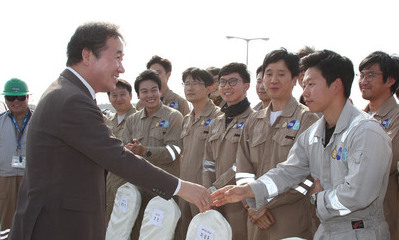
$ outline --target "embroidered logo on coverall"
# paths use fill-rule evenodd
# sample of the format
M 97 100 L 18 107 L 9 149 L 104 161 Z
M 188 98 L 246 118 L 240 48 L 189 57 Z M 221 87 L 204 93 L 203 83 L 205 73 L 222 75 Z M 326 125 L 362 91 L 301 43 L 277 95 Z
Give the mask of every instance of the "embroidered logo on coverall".
M 241 123 L 235 124 L 234 125 L 232 128 L 235 129 L 243 129 L 244 125 L 244 122 L 239 122 Z
M 391 121 L 392 120 L 388 118 L 386 119 L 385 120 L 381 122 L 381 126 L 385 128 L 388 128 Z
M 168 128 L 169 126 L 169 121 L 167 120 L 163 120 L 161 121 L 156 123 L 156 127 L 161 127 Z
M 173 108 L 178 109 L 178 103 L 176 102 L 171 102 L 169 105 L 169 107 Z
M 347 160 L 348 154 L 348 152 L 347 148 L 343 148 L 341 146 L 338 150 L 337 157 L 336 155 L 337 159 L 337 160 L 341 160 L 341 158 L 343 162 L 346 162 Z
M 205 121 L 204 119 L 201 123 L 201 125 L 208 126 L 210 126 L 214 120 L 215 119 L 208 119 Z
M 331 153 L 331 157 L 334 159 L 336 159 L 337 155 L 337 153 L 336 146 L 335 146 Z
M 300 121 L 298 120 L 293 120 L 288 123 L 288 124 L 285 122 L 282 127 L 285 127 L 286 125 L 287 129 L 288 129 L 299 130 L 300 125 Z

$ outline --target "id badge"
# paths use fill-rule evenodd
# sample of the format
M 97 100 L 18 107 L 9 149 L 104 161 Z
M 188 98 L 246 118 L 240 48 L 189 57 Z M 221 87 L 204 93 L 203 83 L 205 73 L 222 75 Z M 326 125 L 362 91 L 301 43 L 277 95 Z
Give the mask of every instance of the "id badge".
M 26 162 L 26 157 L 24 156 L 18 156 L 14 155 L 12 158 L 12 159 L 11 163 L 12 167 L 17 168 L 25 168 Z

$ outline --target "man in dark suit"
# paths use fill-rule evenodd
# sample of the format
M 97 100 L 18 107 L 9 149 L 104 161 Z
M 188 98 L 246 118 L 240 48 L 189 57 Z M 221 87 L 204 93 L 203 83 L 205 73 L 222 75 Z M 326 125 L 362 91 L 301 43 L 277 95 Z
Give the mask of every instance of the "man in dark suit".
M 154 192 L 167 200 L 175 194 L 195 204 L 203 211 L 208 209 L 211 201 L 209 195 L 204 187 L 177 178 L 152 165 L 124 148 L 121 142 L 115 138 L 104 123 L 102 114 L 95 102 L 95 93 L 115 90 L 115 86 L 120 73 L 125 71 L 122 64 L 123 54 L 123 42 L 117 26 L 105 23 L 89 23 L 79 27 L 69 42 L 67 50 L 67 69 L 62 72 L 60 77 L 45 91 L 32 118 L 27 141 L 27 162 L 26 173 L 19 194 L 17 209 L 11 230 L 10 239 L 14 240 L 27 239 L 73 239 L 96 240 L 105 238 L 105 187 L 104 170 L 106 169 L 120 176 L 130 182 Z

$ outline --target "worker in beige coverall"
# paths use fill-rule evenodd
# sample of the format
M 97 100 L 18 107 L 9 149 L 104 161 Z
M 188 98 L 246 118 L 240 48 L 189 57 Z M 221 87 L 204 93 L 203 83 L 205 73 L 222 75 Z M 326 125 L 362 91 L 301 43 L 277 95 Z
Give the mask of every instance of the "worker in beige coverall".
M 205 152 L 203 166 L 203 185 L 208 188 L 211 192 L 230 184 L 235 184 L 236 154 L 239 140 L 247 118 L 254 111 L 251 107 L 246 97 L 246 93 L 250 86 L 250 76 L 244 64 L 236 63 L 232 63 L 225 66 L 220 70 L 219 77 L 219 91 L 222 97 L 227 102 L 227 107 L 222 109 L 223 115 L 217 117 L 210 127 L 210 133 L 205 145 Z M 230 224 L 233 232 L 233 239 L 238 240 L 243 240 L 247 239 L 247 230 L 246 226 L 247 218 L 246 210 L 243 203 L 237 203 L 224 206 L 218 209 Z
M 116 86 L 116 90 L 107 93 L 110 102 L 115 109 L 116 113 L 105 120 L 105 124 L 109 127 L 116 138 L 121 139 L 122 132 L 124 128 L 127 117 L 131 115 L 136 112 L 136 110 L 131 103 L 132 97 L 132 86 L 127 81 L 122 79 L 118 79 Z M 108 172 L 106 180 L 106 225 L 108 225 L 113 208 L 116 193 L 118 188 L 122 185 L 126 183 L 126 181 L 120 177 L 116 175 L 111 172 Z
M 151 58 L 147 64 L 147 69 L 150 69 L 156 71 L 161 81 L 161 86 L 160 90 L 161 96 L 161 102 L 166 105 L 179 111 L 184 116 L 189 113 L 190 109 L 187 101 L 182 97 L 176 93 L 171 90 L 168 86 L 168 82 L 172 72 L 172 64 L 168 59 L 162 58 L 156 55 Z M 139 101 L 136 106 L 137 110 L 141 110 L 143 107 L 142 101 Z
M 138 97 L 144 106 L 144 108 L 129 117 L 126 121 L 126 125 L 122 135 L 122 139 L 127 148 L 136 154 L 144 157 L 151 163 L 176 176 L 179 176 L 179 158 L 181 151 L 181 138 L 182 122 L 183 118 L 180 112 L 162 104 L 160 100 L 160 92 L 161 82 L 157 73 L 152 70 L 146 70 L 138 76 L 135 82 L 134 87 Z M 146 207 L 151 198 L 155 196 L 153 192 L 148 192 L 139 188 L 142 197 L 142 201 L 139 214 L 136 220 L 132 233 L 132 239 L 138 239 L 142 218 Z
M 236 179 L 237 185 L 245 184 L 253 181 L 258 178 L 281 162 L 285 161 L 291 148 L 299 135 L 319 118 L 305 106 L 299 103 L 292 95 L 292 90 L 295 85 L 299 72 L 299 58 L 285 49 L 273 51 L 266 55 L 263 65 L 264 72 L 263 77 L 263 82 L 271 100 L 269 107 L 254 113 L 248 118 L 241 137 L 237 153 L 237 166 Z M 290 237 L 312 238 L 310 206 L 308 190 L 312 185 L 312 181 L 306 180 L 303 184 L 275 197 L 257 211 L 254 202 L 248 200 L 248 239 L 255 240 L 275 240 Z
M 362 60 L 359 66 L 359 85 L 363 98 L 370 101 L 364 110 L 378 120 L 383 128 L 392 140 L 393 157 L 390 172 L 388 186 L 384 201 L 384 215 L 389 227 L 392 240 L 399 240 L 398 221 L 398 210 L 399 200 L 398 175 L 397 166 L 399 159 L 399 106 L 393 96 L 398 86 L 399 74 L 399 57 L 390 56 L 386 53 L 378 51 L 372 53 Z
M 267 92 L 266 91 L 263 82 L 263 65 L 262 65 L 258 67 L 256 71 L 256 92 L 260 101 L 258 104 L 253 107 L 253 108 L 255 111 L 259 111 L 268 107 L 271 101 L 271 99 Z
M 183 122 L 183 128 L 181 136 L 183 143 L 183 148 L 181 157 L 180 176 L 181 179 L 196 183 L 202 185 L 202 167 L 204 152 L 205 141 L 209 133 L 209 127 L 217 116 L 222 114 L 219 107 L 215 106 L 213 102 L 208 97 L 211 87 L 213 84 L 213 79 L 209 72 L 205 70 L 197 68 L 189 68 L 183 72 L 182 78 L 186 99 L 193 104 L 193 109 L 190 114 L 185 116 Z M 195 215 L 199 213 L 199 209 L 194 205 L 182 199 L 179 199 L 179 205 L 181 212 L 181 220 L 178 227 L 179 231 L 178 230 L 179 239 L 186 239 L 187 230 L 190 222 Z

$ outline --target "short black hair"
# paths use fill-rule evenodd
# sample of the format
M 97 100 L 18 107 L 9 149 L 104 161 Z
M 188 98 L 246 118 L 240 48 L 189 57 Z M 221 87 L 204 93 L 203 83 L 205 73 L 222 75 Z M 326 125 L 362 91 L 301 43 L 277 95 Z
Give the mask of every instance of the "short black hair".
M 315 52 L 315 51 L 314 47 L 304 46 L 304 47 L 298 50 L 297 55 L 300 59 L 310 54 Z
M 337 78 L 341 78 L 344 89 L 344 97 L 349 98 L 354 77 L 354 69 L 352 61 L 348 58 L 340 55 L 330 50 L 323 50 L 321 51 L 317 51 L 305 57 L 300 60 L 301 68 L 302 71 L 305 71 L 309 68 L 314 67 L 320 70 L 322 75 L 327 81 L 327 86 L 330 86 Z
M 116 88 L 123 88 L 127 90 L 130 95 L 132 92 L 132 87 L 130 83 L 125 80 L 121 79 L 118 79 L 117 83 L 116 84 Z M 109 92 L 108 90 L 107 95 L 110 96 L 110 91 Z
M 229 64 L 228 64 L 221 68 L 218 79 L 220 80 L 221 77 L 232 73 L 238 73 L 242 79 L 244 83 L 250 83 L 250 75 L 245 64 L 241 63 L 234 62 Z
M 162 65 L 165 70 L 166 73 L 168 73 L 172 71 L 172 65 L 170 61 L 169 60 L 156 55 L 154 55 L 149 61 L 146 66 L 148 70 L 153 64 L 158 64 Z
M 214 82 L 214 80 L 211 74 L 206 70 L 194 67 L 193 67 L 186 69 L 182 74 L 182 81 L 185 82 L 187 77 L 190 76 L 195 80 L 204 82 L 204 83 L 206 87 L 211 86 Z
M 153 81 L 156 83 L 157 83 L 159 90 L 161 89 L 161 81 L 156 71 L 149 69 L 148 69 L 144 71 L 135 79 L 134 86 L 136 94 L 139 95 L 139 86 L 141 82 L 149 80 Z
M 119 31 L 119 26 L 110 23 L 100 22 L 91 22 L 82 25 L 77 28 L 74 34 L 71 38 L 68 44 L 67 49 L 67 66 L 72 66 L 82 61 L 82 53 L 83 49 L 88 49 L 92 51 L 96 58 L 99 58 L 101 51 L 106 49 L 107 47 L 106 43 L 109 38 L 119 38 L 123 41 L 123 38 Z
M 263 65 L 262 65 L 258 67 L 256 71 L 256 75 L 257 75 L 261 72 L 263 72 L 264 68 L 263 70 Z
M 395 78 L 395 82 L 391 87 L 391 94 L 395 93 L 399 83 L 399 68 L 398 57 L 396 56 L 391 56 L 384 52 L 380 51 L 375 51 L 370 54 L 364 59 L 363 59 L 359 65 L 359 71 L 361 72 L 363 69 L 368 68 L 375 64 L 379 64 L 379 67 L 383 74 L 383 82 L 386 83 L 387 79 L 391 76 L 394 80 Z
M 289 52 L 284 48 L 280 48 L 280 49 L 272 51 L 265 56 L 263 63 L 263 70 L 265 70 L 269 64 L 279 62 L 277 61 L 283 60 L 287 66 L 287 67 L 291 73 L 291 77 L 293 78 L 294 77 L 299 76 L 300 71 L 299 68 L 299 57 L 295 54 Z

